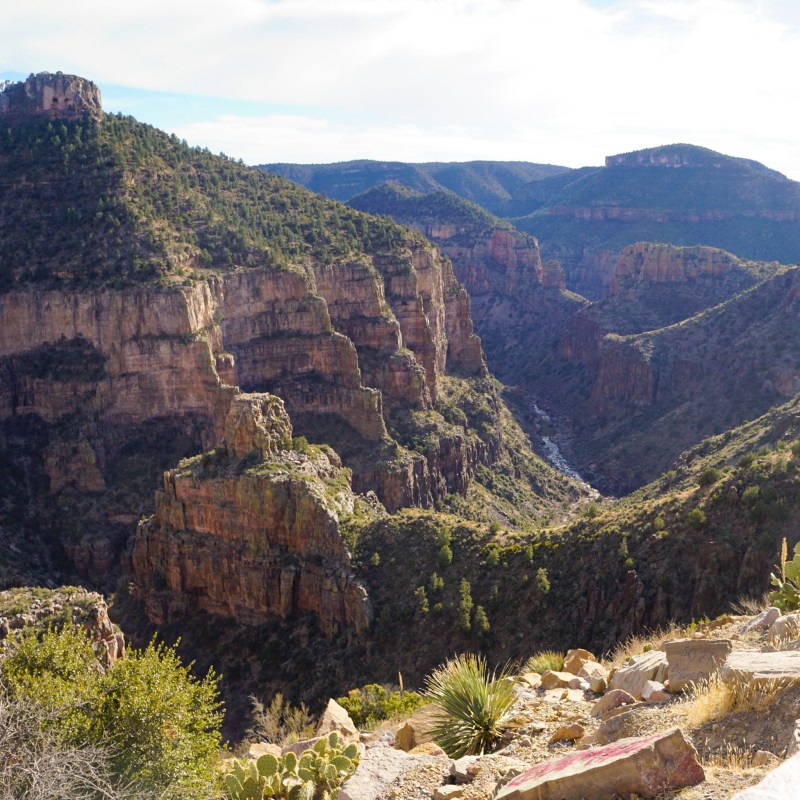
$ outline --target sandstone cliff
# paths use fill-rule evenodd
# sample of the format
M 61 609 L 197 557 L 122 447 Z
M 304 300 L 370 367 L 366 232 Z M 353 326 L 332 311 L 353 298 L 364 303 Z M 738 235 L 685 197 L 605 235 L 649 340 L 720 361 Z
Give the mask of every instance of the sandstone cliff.
M 167 623 L 187 613 L 201 611 L 253 625 L 277 618 L 285 620 L 301 611 L 315 614 L 322 630 L 330 635 L 343 628 L 365 633 L 372 615 L 366 593 L 349 570 L 350 556 L 339 529 L 339 515 L 353 512 L 356 501 L 349 484 L 349 475 L 331 449 L 310 448 L 304 453 L 291 449 L 292 426 L 279 398 L 265 394 L 243 394 L 235 396 L 225 421 L 225 441 L 221 448 L 185 461 L 164 475 L 163 488 L 156 493 L 156 515 L 140 524 L 132 548 L 131 560 L 136 593 L 143 601 L 149 617 L 158 624 Z

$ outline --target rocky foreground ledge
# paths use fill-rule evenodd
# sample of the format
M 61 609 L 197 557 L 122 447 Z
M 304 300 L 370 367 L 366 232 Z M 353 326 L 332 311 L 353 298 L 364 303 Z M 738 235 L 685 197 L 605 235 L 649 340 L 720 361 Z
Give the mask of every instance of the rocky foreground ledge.
M 429 731 L 433 708 L 426 705 L 407 720 L 361 734 L 332 700 L 316 734 L 321 736 L 334 729 L 351 741 L 361 741 L 364 751 L 358 768 L 339 793 L 340 800 L 446 800 L 457 798 L 473 800 L 606 800 L 617 797 L 698 800 L 756 800 L 794 797 L 800 774 L 800 755 L 796 755 L 800 717 L 800 614 L 781 615 L 775 608 L 755 616 L 726 617 L 682 635 L 668 636 L 654 647 L 641 639 L 631 646 L 639 651 L 616 666 L 599 660 L 586 650 L 569 650 L 562 671 L 520 674 L 515 680 L 516 704 L 504 722 L 506 734 L 500 748 L 489 754 L 451 759 L 433 742 Z M 280 755 L 275 745 L 252 744 L 251 757 L 259 756 L 268 747 Z M 739 701 L 725 705 L 726 689 L 731 689 Z M 295 753 L 314 742 L 292 744 Z

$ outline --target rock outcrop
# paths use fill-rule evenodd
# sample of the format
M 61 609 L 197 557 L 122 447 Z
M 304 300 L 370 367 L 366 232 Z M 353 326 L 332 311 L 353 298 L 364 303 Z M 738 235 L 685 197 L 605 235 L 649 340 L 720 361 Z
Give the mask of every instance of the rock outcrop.
M 84 632 L 104 666 L 109 666 L 125 655 L 125 637 L 111 621 L 108 615 L 108 607 L 101 594 L 74 587 L 63 587 L 52 589 L 22 587 L 0 592 L 0 656 L 6 639 L 16 631 L 31 627 L 41 630 L 70 623 Z
M 306 454 L 290 449 L 292 427 L 279 398 L 266 394 L 240 394 L 233 398 L 225 423 L 225 447 L 185 461 L 164 475 L 163 488 L 156 493 L 156 515 L 140 524 L 130 553 L 136 593 L 143 601 L 152 621 L 162 624 L 191 611 L 203 611 L 253 625 L 277 618 L 286 619 L 300 612 L 312 612 L 328 636 L 341 629 L 365 633 L 372 615 L 366 593 L 349 569 L 350 555 L 339 529 L 339 514 L 352 512 L 355 504 L 347 473 L 331 449 L 310 448 Z
M 97 86 L 89 80 L 73 75 L 45 72 L 31 75 L 23 82 L 10 83 L 3 88 L 0 84 L 0 114 L 16 114 L 46 113 L 52 116 L 71 116 L 81 113 L 88 113 L 96 116 L 102 113 L 101 93 Z

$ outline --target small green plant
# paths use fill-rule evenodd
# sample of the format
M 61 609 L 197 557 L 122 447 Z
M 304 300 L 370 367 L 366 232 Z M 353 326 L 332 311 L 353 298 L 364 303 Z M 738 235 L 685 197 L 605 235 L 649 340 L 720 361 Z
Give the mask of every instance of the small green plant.
M 387 719 L 400 718 L 411 714 L 424 703 L 422 696 L 416 692 L 400 691 L 388 689 L 378 684 L 368 684 L 362 687 L 350 690 L 346 696 L 337 698 L 337 702 L 347 711 L 356 726 L 362 730 L 371 730 L 380 722 Z
M 339 788 L 356 769 L 359 759 L 358 747 L 353 743 L 342 749 L 338 741 L 338 734 L 334 730 L 327 738 L 318 740 L 312 748 L 298 756 L 290 751 L 280 758 L 267 753 L 254 762 L 234 760 L 231 771 L 225 776 L 223 784 L 226 796 L 232 800 L 266 800 L 270 798 L 280 798 L 284 800 L 328 800 L 336 795 Z
M 450 545 L 445 543 L 439 549 L 437 557 L 438 563 L 440 567 L 445 568 L 451 564 L 453 559 L 453 553 Z
M 769 595 L 770 602 L 783 613 L 800 609 L 800 541 L 795 545 L 793 558 L 789 561 L 787 542 L 785 537 L 782 542 L 780 562 L 781 561 L 779 576 L 774 573 L 770 576 L 772 585 L 776 587 Z
M 547 569 L 544 567 L 539 567 L 536 572 L 535 584 L 538 593 L 544 595 L 548 594 L 551 589 Z
M 695 508 L 686 516 L 686 521 L 689 527 L 694 530 L 700 530 L 706 525 L 707 519 L 705 514 L 700 508 Z
M 560 671 L 563 669 L 565 654 L 561 652 L 547 650 L 536 653 L 529 657 L 522 668 L 522 673 L 535 673 L 542 674 L 547 671 Z
M 722 473 L 718 468 L 710 467 L 701 472 L 698 477 L 697 482 L 700 487 L 706 487 L 714 484 L 722 478 Z
M 490 672 L 484 657 L 467 654 L 455 657 L 433 672 L 426 680 L 425 697 L 440 708 L 432 729 L 434 739 L 451 758 L 458 758 L 464 755 L 491 752 L 501 737 L 501 723 L 512 707 L 515 699 L 513 684 L 505 670 L 498 675 L 496 671 Z
M 428 614 L 430 609 L 428 600 L 424 586 L 420 586 L 415 589 L 414 594 L 416 609 L 416 613 L 420 616 L 424 616 Z
M 744 490 L 741 497 L 742 502 L 747 505 L 752 506 L 758 501 L 761 491 L 758 485 L 753 484 L 747 486 Z
M 490 623 L 484 607 L 482 605 L 478 605 L 475 610 L 475 612 L 472 625 L 474 633 L 479 640 L 483 640 L 488 637 L 490 630 Z
M 664 517 L 660 515 L 655 517 L 653 521 L 653 530 L 656 532 L 660 532 L 665 530 L 665 522 Z
M 470 583 L 466 579 L 462 579 L 460 583 L 459 592 L 459 601 L 457 609 L 457 619 L 459 628 L 465 633 L 469 632 L 471 628 L 471 623 L 470 618 L 473 605 Z
M 433 572 L 430 577 L 428 587 L 430 592 L 434 593 L 442 590 L 444 586 L 444 580 L 435 572 Z

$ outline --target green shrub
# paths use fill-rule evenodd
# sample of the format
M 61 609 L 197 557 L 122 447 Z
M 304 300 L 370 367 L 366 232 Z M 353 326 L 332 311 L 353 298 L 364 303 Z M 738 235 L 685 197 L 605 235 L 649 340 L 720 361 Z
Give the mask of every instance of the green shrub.
M 429 582 L 429 589 L 432 593 L 437 592 L 442 590 L 444 586 L 444 580 L 435 572 L 433 572 L 430 577 Z
M 656 533 L 665 530 L 665 521 L 663 516 L 658 515 L 653 521 L 653 529 Z
M 440 548 L 437 556 L 437 560 L 440 567 L 444 568 L 450 565 L 453 559 L 453 553 L 450 545 L 445 543 Z
M 701 472 L 698 477 L 697 482 L 700 487 L 707 487 L 719 481 L 722 477 L 722 473 L 718 468 L 710 467 Z
M 738 463 L 739 467 L 744 469 L 748 468 L 752 465 L 756 458 L 755 452 L 751 451 L 744 454 Z
M 470 631 L 471 623 L 470 619 L 473 603 L 471 596 L 471 589 L 469 581 L 462 579 L 460 583 L 459 592 L 459 601 L 457 609 L 457 619 L 458 625 L 462 632 L 466 633 Z
M 548 650 L 535 653 L 529 657 L 521 669 L 522 674 L 534 672 L 533 673 L 542 674 L 547 671 L 560 671 L 563 669 L 565 654 L 557 651 Z
M 547 569 L 544 567 L 538 567 L 536 574 L 535 584 L 538 593 L 545 595 L 549 593 L 550 589 L 550 584 Z
M 56 741 L 71 745 L 107 744 L 111 753 L 110 769 L 117 780 L 160 798 L 210 797 L 217 779 L 214 768 L 221 742 L 219 731 L 221 717 L 216 678 L 213 672 L 198 682 L 181 663 L 174 649 L 152 643 L 143 651 L 132 650 L 104 673 L 98 666 L 87 638 L 78 630 L 68 626 L 61 631 L 49 630 L 39 636 L 32 630 L 21 633 L 2 663 L 3 682 L 12 699 L 35 700 L 48 714 L 48 727 Z
M 697 508 L 690 511 L 686 518 L 687 525 L 692 529 L 697 530 L 701 529 L 706 525 L 707 521 L 705 513 L 700 509 Z
M 487 638 L 490 631 L 490 623 L 484 607 L 482 605 L 478 605 L 475 610 L 475 612 L 472 625 L 474 633 L 480 641 Z
M 758 500 L 761 492 L 759 485 L 749 485 L 744 490 L 741 497 L 742 502 L 753 507 Z
M 356 726 L 362 730 L 371 730 L 381 721 L 410 715 L 425 702 L 422 696 L 415 692 L 402 692 L 394 690 L 388 690 L 379 684 L 370 684 L 351 690 L 346 696 L 337 698 L 337 703 L 345 708 Z
M 430 609 L 429 604 L 424 586 L 420 586 L 415 589 L 414 594 L 416 605 L 416 613 L 421 616 L 427 615 Z
M 460 655 L 450 660 L 433 672 L 426 680 L 425 697 L 441 709 L 434 721 L 432 732 L 435 740 L 451 758 L 458 758 L 464 755 L 490 752 L 496 745 L 501 735 L 500 724 L 512 707 L 515 699 L 512 682 L 505 671 L 490 673 L 484 657 L 471 655 Z

